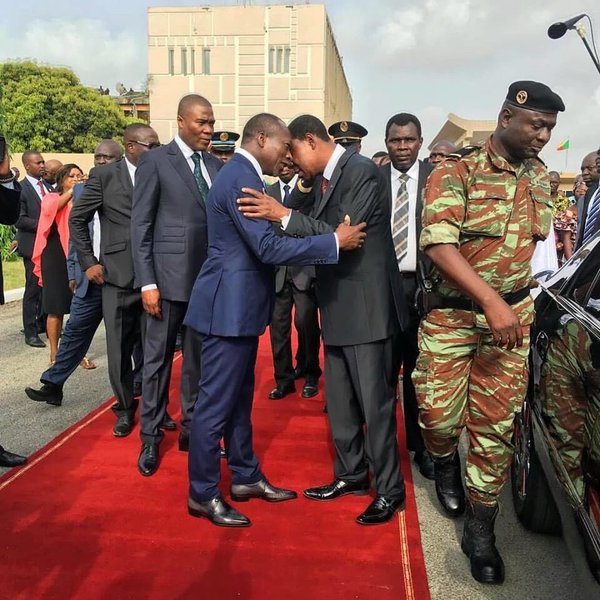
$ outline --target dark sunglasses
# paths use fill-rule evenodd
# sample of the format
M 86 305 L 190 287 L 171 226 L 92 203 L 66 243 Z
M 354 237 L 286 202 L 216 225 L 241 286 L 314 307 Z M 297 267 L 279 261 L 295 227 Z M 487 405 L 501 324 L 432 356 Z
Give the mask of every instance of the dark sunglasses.
M 137 140 L 133 140 L 133 142 L 138 144 L 149 149 L 152 149 L 160 147 L 162 145 L 159 143 L 148 143 Z

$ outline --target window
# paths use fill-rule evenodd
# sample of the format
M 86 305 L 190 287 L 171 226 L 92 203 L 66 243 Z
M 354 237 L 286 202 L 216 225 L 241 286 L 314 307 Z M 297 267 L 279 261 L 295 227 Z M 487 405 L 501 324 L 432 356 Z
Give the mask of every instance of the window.
M 182 47 L 181 52 L 181 73 L 185 75 L 189 74 L 188 73 L 187 64 L 187 49 Z
M 290 73 L 290 68 L 291 48 L 282 46 L 271 46 L 269 49 L 268 61 L 269 73 L 276 74 Z
M 202 53 L 202 72 L 207 75 L 210 74 L 210 49 L 208 48 L 203 48 Z
M 190 72 L 191 74 L 195 74 L 196 70 L 195 69 L 195 49 L 193 48 L 191 49 L 190 50 Z
M 168 52 L 168 72 L 170 75 L 174 75 L 174 49 L 169 47 Z

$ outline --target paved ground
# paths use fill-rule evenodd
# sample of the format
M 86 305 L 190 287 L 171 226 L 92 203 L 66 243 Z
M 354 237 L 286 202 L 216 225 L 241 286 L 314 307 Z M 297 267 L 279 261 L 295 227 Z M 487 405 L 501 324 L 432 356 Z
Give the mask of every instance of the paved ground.
M 432 482 L 424 480 L 417 472 L 413 472 L 415 483 L 423 543 L 431 592 L 433 600 L 516 600 L 524 598 L 531 600 L 573 600 L 586 598 L 580 589 L 565 546 L 560 538 L 551 538 L 528 533 L 518 523 L 514 515 L 508 488 L 504 496 L 497 529 L 498 542 L 506 563 L 508 580 L 502 587 L 491 587 L 478 584 L 470 577 L 467 560 L 460 550 L 459 543 L 462 530 L 462 520 L 452 521 L 442 516 L 438 509 Z M 42 446 L 73 423 L 81 418 L 111 395 L 107 374 L 107 367 L 103 326 L 99 330 L 89 354 L 98 366 L 96 370 L 88 371 L 78 368 L 65 387 L 63 406 L 58 408 L 44 404 L 40 405 L 27 399 L 23 391 L 26 386 L 36 384 L 49 359 L 48 350 L 31 348 L 25 345 L 19 331 L 21 327 L 20 302 L 14 302 L 0 307 L 0 406 L 0 441 L 7 449 L 24 454 L 29 454 Z

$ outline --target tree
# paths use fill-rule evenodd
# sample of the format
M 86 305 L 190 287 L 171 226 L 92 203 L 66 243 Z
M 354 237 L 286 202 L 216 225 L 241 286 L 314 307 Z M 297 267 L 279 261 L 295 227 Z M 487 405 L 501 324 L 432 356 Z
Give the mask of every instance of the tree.
M 112 139 L 121 140 L 122 133 L 128 122 L 110 97 L 101 94 L 95 89 L 82 85 L 72 70 L 62 67 L 42 66 L 32 62 L 7 62 L 0 65 L 0 113 L 3 117 L 3 132 L 10 144 L 11 150 L 16 152 L 34 149 L 43 152 L 91 152 L 100 139 Z

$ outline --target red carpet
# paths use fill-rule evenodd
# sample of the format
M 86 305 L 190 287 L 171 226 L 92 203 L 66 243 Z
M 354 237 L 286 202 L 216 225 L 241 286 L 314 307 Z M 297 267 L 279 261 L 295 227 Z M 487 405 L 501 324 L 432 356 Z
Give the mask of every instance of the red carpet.
M 139 446 L 138 427 L 128 439 L 116 439 L 110 434 L 114 419 L 108 402 L 33 456 L 26 467 L 0 478 L 0 544 L 2 560 L 0 599 L 136 599 L 263 600 L 429 599 L 410 469 L 404 467 L 408 496 L 406 510 L 389 524 L 368 528 L 353 522 L 369 501 L 368 497 L 346 497 L 327 504 L 303 499 L 272 505 L 257 500 L 237 505 L 253 522 L 251 529 L 227 530 L 187 516 L 187 456 L 176 449 L 177 433 L 167 432 L 161 448 L 161 466 L 155 477 L 143 478 L 135 470 Z M 322 394 L 308 401 L 292 395 L 279 402 L 265 400 L 273 384 L 268 338 L 263 338 L 259 354 L 254 419 L 255 445 L 265 473 L 273 483 L 298 490 L 330 481 L 332 475 L 330 442 L 326 418 L 322 411 Z M 176 359 L 171 398 L 176 398 L 181 360 Z M 408 466 L 408 456 L 402 444 L 402 464 Z

